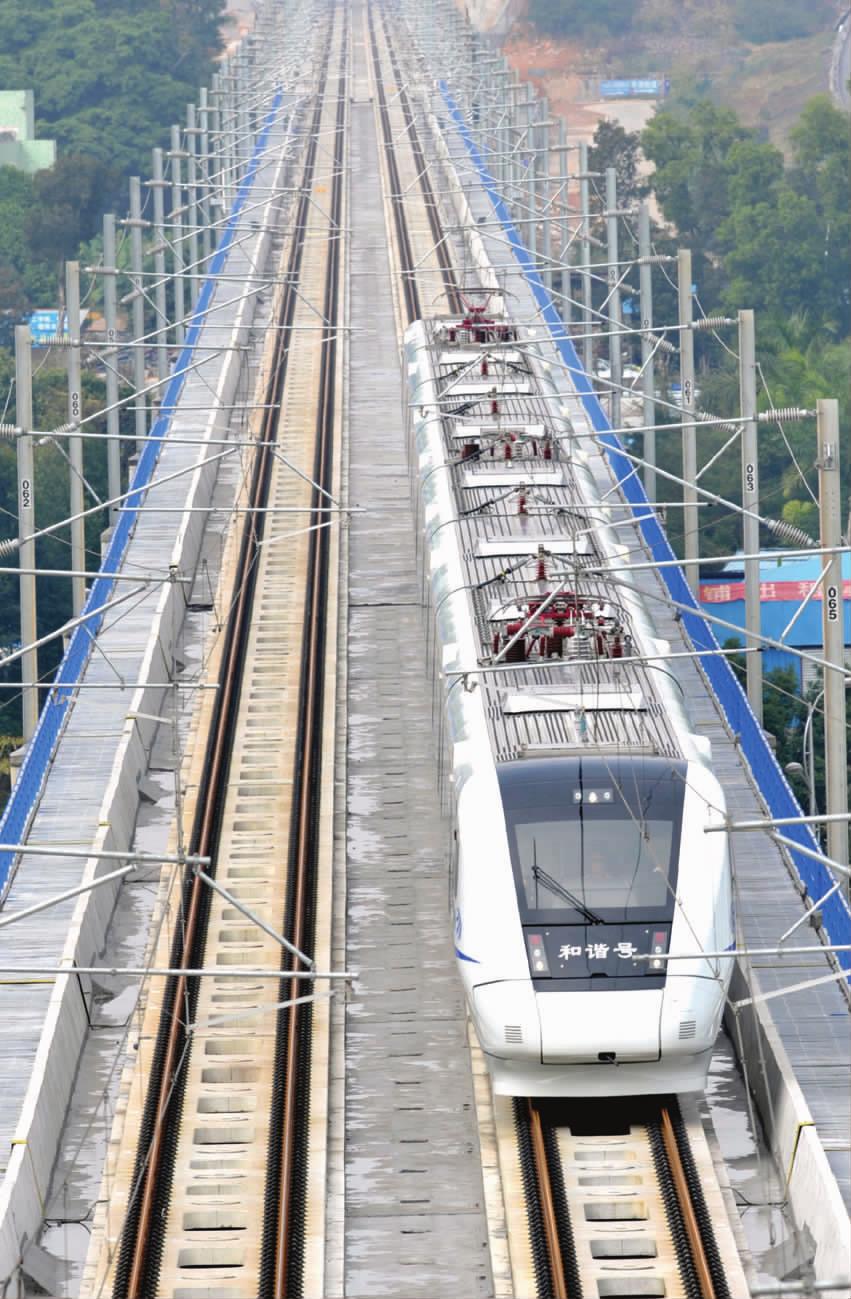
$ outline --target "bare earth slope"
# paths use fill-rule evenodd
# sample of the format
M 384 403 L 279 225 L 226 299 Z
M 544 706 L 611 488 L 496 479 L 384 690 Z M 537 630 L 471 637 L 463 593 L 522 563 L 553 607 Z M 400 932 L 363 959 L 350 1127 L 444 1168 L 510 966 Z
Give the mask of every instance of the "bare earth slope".
M 556 40 L 541 36 L 524 18 L 529 5 L 523 0 L 478 0 L 469 10 L 480 29 L 496 32 L 513 15 L 505 50 L 522 75 L 531 75 L 559 113 L 564 113 L 574 128 L 592 133 L 604 109 L 597 101 L 599 79 L 626 76 L 670 77 L 674 93 L 693 88 L 734 109 L 746 124 L 762 128 L 778 147 L 786 148 L 788 132 L 809 97 L 828 90 L 831 51 L 834 35 L 830 26 L 810 37 L 760 45 L 748 44 L 738 36 L 733 21 L 735 0 L 642 0 L 635 31 L 593 47 L 574 41 Z M 647 112 L 625 113 L 622 104 L 616 114 L 627 128 L 640 129 Z

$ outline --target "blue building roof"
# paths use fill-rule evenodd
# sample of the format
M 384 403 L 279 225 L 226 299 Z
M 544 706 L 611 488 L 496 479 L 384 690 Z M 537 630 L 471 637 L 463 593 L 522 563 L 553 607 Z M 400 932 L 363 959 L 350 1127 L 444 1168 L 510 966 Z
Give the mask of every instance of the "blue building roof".
M 781 638 L 793 648 L 814 650 L 822 645 L 822 599 L 820 591 L 816 591 L 787 634 L 783 634 L 797 611 L 822 574 L 824 559 L 820 555 L 791 559 L 763 560 L 760 565 L 761 634 L 776 640 Z M 744 567 L 741 560 L 733 560 L 708 573 L 704 564 L 700 584 L 700 601 L 706 612 L 744 629 Z M 845 553 L 842 558 L 844 626 L 846 646 L 851 646 L 851 555 Z M 765 649 L 764 666 L 767 671 L 775 667 L 800 666 L 800 660 L 780 650 Z M 716 634 L 721 642 L 735 635 L 734 631 L 716 626 Z

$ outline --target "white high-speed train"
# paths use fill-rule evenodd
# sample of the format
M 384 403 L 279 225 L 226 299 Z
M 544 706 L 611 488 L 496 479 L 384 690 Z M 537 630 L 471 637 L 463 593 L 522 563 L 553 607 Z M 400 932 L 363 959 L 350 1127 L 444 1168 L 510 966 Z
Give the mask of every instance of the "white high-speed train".
M 723 1009 L 731 961 L 699 955 L 732 949 L 734 929 L 727 835 L 704 830 L 725 821 L 724 795 L 712 771 L 709 742 L 693 732 L 668 655 L 671 647 L 658 639 L 626 562 L 646 559 L 599 456 L 585 453 L 592 431 L 577 396 L 530 330 L 490 318 L 480 305 L 463 319 L 417 322 L 406 333 L 412 474 L 417 481 L 425 584 L 430 592 L 434 667 L 452 806 L 452 883 L 455 951 L 473 1021 L 498 1094 L 551 1096 L 679 1092 L 702 1089 Z

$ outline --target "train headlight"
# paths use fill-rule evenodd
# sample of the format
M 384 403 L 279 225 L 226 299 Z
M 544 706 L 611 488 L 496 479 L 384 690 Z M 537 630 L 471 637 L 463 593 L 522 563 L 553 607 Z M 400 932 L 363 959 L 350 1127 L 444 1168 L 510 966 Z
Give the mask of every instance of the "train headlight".
M 654 958 L 658 957 L 665 954 L 667 950 L 667 934 L 664 930 L 653 933 L 651 949 Z M 650 970 L 663 970 L 667 963 L 666 961 L 660 959 L 652 959 L 648 962 Z
M 530 967 L 533 974 L 543 977 L 549 976 L 550 972 L 542 933 L 527 933 L 526 938 Z

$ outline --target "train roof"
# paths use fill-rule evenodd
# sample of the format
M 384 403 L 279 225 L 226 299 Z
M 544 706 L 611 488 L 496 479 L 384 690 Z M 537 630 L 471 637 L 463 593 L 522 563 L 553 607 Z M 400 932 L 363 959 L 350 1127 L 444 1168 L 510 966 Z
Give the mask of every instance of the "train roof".
M 597 536 L 601 517 L 582 500 L 563 419 L 555 432 L 551 394 L 544 393 L 540 373 L 529 353 L 536 346 L 503 321 L 483 326 L 480 314 L 474 321 L 432 320 L 424 323 L 431 375 L 437 390 L 444 451 L 455 511 L 453 520 L 433 519 L 429 528 L 455 525 L 474 618 L 479 664 L 493 668 L 478 675 L 496 760 L 599 752 L 623 755 L 683 757 L 679 736 L 653 680 L 663 668 L 648 667 L 630 609 Z

